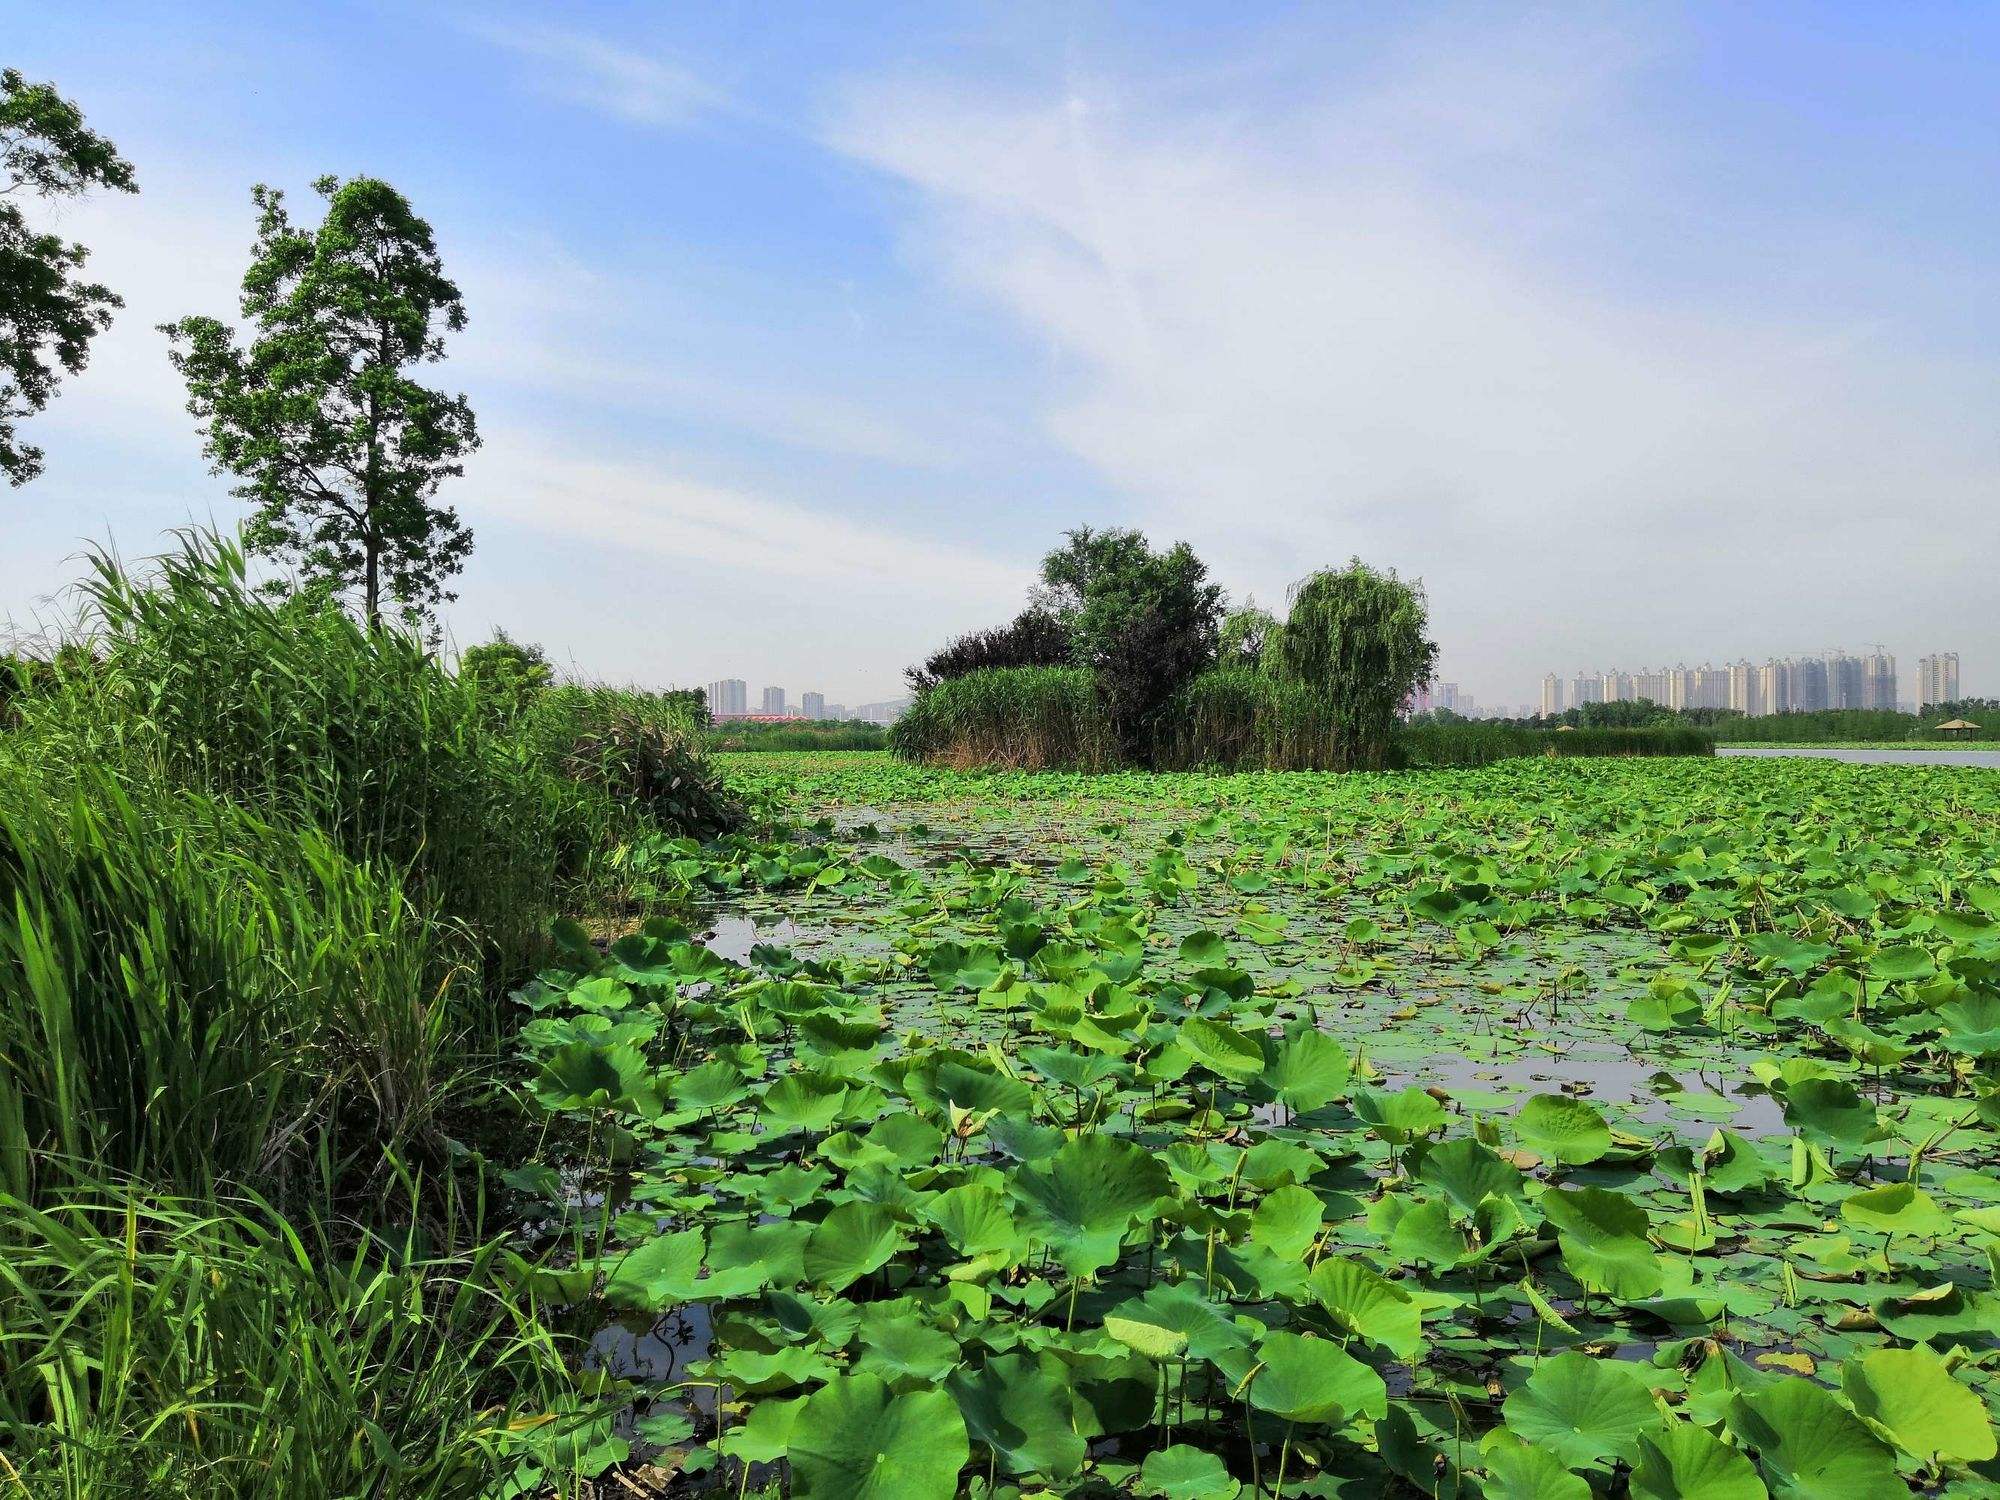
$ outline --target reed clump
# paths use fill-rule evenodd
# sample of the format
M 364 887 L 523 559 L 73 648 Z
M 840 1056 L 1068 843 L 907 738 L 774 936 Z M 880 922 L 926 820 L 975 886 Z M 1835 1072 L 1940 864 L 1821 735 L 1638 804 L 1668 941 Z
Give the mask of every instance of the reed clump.
M 942 682 L 921 695 L 889 731 L 889 748 L 906 758 L 965 768 L 1106 770 L 1120 763 L 1117 739 L 1088 670 L 1076 667 L 1008 667 L 980 669 Z

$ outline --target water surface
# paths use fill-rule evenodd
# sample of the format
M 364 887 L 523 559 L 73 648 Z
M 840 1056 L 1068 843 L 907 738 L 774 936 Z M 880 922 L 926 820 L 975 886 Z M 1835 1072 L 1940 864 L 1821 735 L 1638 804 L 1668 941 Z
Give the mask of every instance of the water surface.
M 1902 764 L 1928 766 L 1963 766 L 2000 769 L 2000 750 L 1944 747 L 1871 748 L 1798 746 L 1738 747 L 1717 747 L 1717 756 L 1780 757 L 1814 758 L 1866 764 Z

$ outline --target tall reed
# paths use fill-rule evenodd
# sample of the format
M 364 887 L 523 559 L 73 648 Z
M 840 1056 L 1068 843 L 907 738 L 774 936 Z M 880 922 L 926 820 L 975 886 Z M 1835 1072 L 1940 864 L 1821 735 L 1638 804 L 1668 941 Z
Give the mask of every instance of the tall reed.
M 505 1273 L 497 1243 L 429 1248 L 413 1230 L 337 1242 L 312 1219 L 288 1219 L 254 1197 L 213 1203 L 82 1178 L 67 1182 L 60 1206 L 42 1209 L 0 1194 L 0 1436 L 5 1492 L 61 1500 L 231 1496 L 235 1500 L 374 1495 L 423 1500 L 479 1500 L 502 1493 L 574 1493 L 561 1482 L 566 1460 L 610 1421 L 586 1406 L 566 1368 L 567 1349 Z M 554 1487 L 509 1488 L 527 1463 Z
M 109 770 L 85 767 L 58 789 L 30 767 L 0 761 L 0 1055 L 0 1186 L 36 1202 L 42 1164 L 51 1157 L 199 1191 L 217 1182 L 239 1182 L 310 1154 L 375 1156 L 424 1133 L 466 1025 L 449 969 L 434 979 L 434 929 L 410 909 L 394 871 L 355 864 L 315 829 L 280 829 L 214 797 L 123 785 Z
M 1319 770 L 1336 768 L 1342 750 L 1332 701 L 1307 684 L 1240 667 L 1212 669 L 1193 680 L 1170 699 L 1157 724 L 1152 764 L 1161 769 Z
M 1069 667 L 985 668 L 942 682 L 921 695 L 889 731 L 889 747 L 906 758 L 967 768 L 1104 770 L 1117 764 L 1117 741 L 1086 669 Z

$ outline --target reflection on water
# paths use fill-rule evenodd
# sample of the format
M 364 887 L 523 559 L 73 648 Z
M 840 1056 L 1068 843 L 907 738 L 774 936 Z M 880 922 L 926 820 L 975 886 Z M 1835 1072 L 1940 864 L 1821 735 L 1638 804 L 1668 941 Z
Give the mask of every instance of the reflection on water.
M 1460 1104 L 1477 1105 L 1481 1094 L 1497 1096 L 1494 1103 L 1511 1111 L 1530 1093 L 1567 1093 L 1610 1108 L 1613 1125 L 1667 1127 L 1684 1138 L 1701 1141 L 1718 1125 L 1752 1138 L 1787 1132 L 1780 1104 L 1755 1084 L 1726 1087 L 1713 1058 L 1704 1069 L 1661 1058 L 1647 1059 L 1587 1043 L 1555 1053 L 1540 1051 L 1499 1062 L 1444 1053 L 1383 1070 L 1395 1087 L 1408 1083 L 1446 1088 Z
M 2000 769 L 2000 750 L 1986 749 L 1930 747 L 1896 748 L 1854 748 L 1799 746 L 1771 746 L 1767 747 L 1718 747 L 1716 755 L 1762 758 L 1784 757 L 1821 759 L 1860 764 L 1891 764 L 1929 766 L 1958 766 Z
M 700 938 L 704 945 L 719 956 L 739 964 L 748 963 L 752 949 L 760 944 L 772 944 L 789 947 L 801 937 L 801 928 L 788 917 L 760 922 L 756 917 L 735 913 L 713 917 L 711 928 Z

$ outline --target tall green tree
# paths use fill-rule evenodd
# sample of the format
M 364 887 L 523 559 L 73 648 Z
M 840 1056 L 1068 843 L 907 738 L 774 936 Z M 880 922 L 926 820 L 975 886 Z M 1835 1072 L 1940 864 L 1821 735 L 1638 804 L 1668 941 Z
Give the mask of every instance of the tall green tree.
M 1206 566 L 1185 542 L 1156 553 L 1138 531 L 1078 529 L 1067 533 L 1065 544 L 1045 557 L 1036 601 L 1068 625 L 1073 659 L 1091 668 L 1095 687 L 1128 764 L 1148 761 L 1162 708 L 1178 689 L 1214 662 L 1223 607 L 1221 588 L 1208 580 Z
M 1316 571 L 1292 587 L 1290 611 L 1277 643 L 1281 674 L 1328 695 L 1337 721 L 1336 752 L 1340 769 L 1378 769 L 1385 763 L 1394 724 L 1416 686 L 1431 679 L 1438 648 L 1428 635 L 1427 603 L 1420 583 L 1371 569 L 1357 558 L 1345 569 Z
M 317 229 L 293 225 L 280 192 L 259 184 L 252 193 L 259 215 L 252 262 L 244 277 L 240 312 L 255 331 L 246 348 L 219 319 L 194 315 L 164 326 L 215 469 L 239 477 L 235 493 L 256 507 L 245 536 L 250 549 L 289 561 L 306 587 L 357 599 L 366 619 L 378 623 L 385 599 L 413 618 L 454 597 L 447 586 L 470 552 L 473 537 L 453 509 L 435 500 L 442 481 L 462 474 L 462 458 L 479 443 L 469 402 L 420 384 L 410 371 L 444 357 L 444 333 L 462 330 L 467 318 L 458 288 L 445 274 L 431 228 L 396 189 L 379 179 L 327 177 L 313 184 L 327 208 Z
M 103 285 L 80 278 L 89 251 L 82 245 L 31 227 L 15 195 L 53 199 L 80 196 L 95 187 L 135 193 L 135 172 L 109 141 L 86 127 L 79 106 L 61 96 L 51 83 L 28 84 L 18 69 L 0 71 L 0 471 L 17 487 L 42 472 L 43 450 L 18 439 L 16 422 L 46 408 L 64 372 L 75 375 L 85 367 L 90 341 L 107 326 L 123 300 Z

